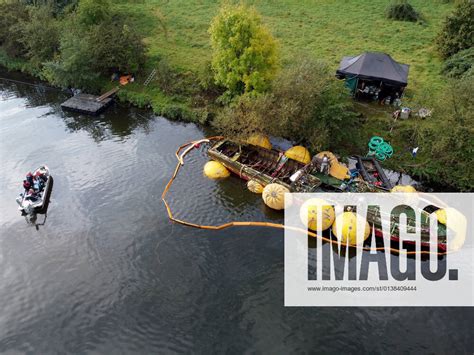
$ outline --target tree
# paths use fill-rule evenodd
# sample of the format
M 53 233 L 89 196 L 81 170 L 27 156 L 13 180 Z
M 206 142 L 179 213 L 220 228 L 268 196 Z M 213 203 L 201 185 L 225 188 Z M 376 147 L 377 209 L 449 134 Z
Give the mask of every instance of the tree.
M 104 74 L 111 71 L 132 72 L 137 72 L 145 62 L 145 50 L 141 37 L 133 27 L 126 22 L 124 18 L 116 15 L 91 28 L 88 35 L 88 50 L 91 57 L 93 69 L 97 70 Z
M 26 5 L 17 1 L 9 0 L 4 2 L 0 2 L 0 44 L 9 56 L 16 57 L 25 56 L 26 50 L 21 40 L 22 24 L 29 20 L 29 13 Z
M 470 0 L 462 0 L 456 7 L 453 13 L 447 17 L 441 31 L 438 35 L 437 42 L 439 51 L 444 58 L 447 58 L 456 53 L 462 50 L 470 48 L 474 45 L 474 2 Z
M 244 140 L 255 134 L 275 134 L 278 123 L 278 118 L 273 117 L 273 104 L 275 100 L 273 95 L 265 93 L 260 95 L 252 96 L 248 94 L 244 94 L 236 98 L 230 105 L 223 108 L 223 110 L 219 111 L 212 123 L 218 130 L 227 136 L 239 139 Z
M 80 24 L 87 26 L 97 25 L 101 23 L 110 18 L 111 10 L 111 5 L 109 0 L 80 0 L 77 10 L 77 16 Z
M 278 67 L 278 54 L 277 43 L 269 31 L 263 24 L 261 18 L 255 9 L 242 5 L 236 6 L 224 6 L 213 20 L 209 30 L 213 52 L 212 65 L 215 75 L 215 81 L 227 89 L 224 97 L 231 98 L 246 93 L 260 93 L 269 88 L 271 79 L 276 75 Z
M 66 87 L 70 86 L 80 88 L 95 89 L 99 87 L 99 82 L 100 72 L 93 69 L 94 58 L 92 58 L 89 52 L 89 40 L 88 33 L 83 31 L 80 27 L 76 18 L 72 16 L 65 25 L 65 30 L 61 36 L 60 45 L 60 56 L 51 61 L 44 63 L 44 67 L 42 73 L 46 80 L 57 86 Z
M 53 15 L 53 7 L 49 5 L 44 5 L 36 7 L 30 6 L 29 9 L 30 16 L 29 21 L 25 21 L 21 23 L 21 35 L 20 42 L 25 46 L 27 56 L 35 66 L 39 66 L 44 62 L 52 59 L 59 49 L 59 22 Z
M 99 86 L 99 77 L 109 74 L 114 71 L 131 72 L 138 72 L 145 60 L 145 49 L 141 37 L 132 25 L 128 23 L 126 18 L 118 14 L 111 13 L 107 1 L 101 0 L 96 2 L 91 0 L 81 0 L 76 12 L 72 13 L 65 22 L 63 34 L 60 43 L 60 54 L 58 58 L 45 64 L 44 74 L 45 78 L 53 83 L 64 87 L 71 86 L 89 89 L 94 89 Z M 87 13 L 91 18 L 85 19 Z

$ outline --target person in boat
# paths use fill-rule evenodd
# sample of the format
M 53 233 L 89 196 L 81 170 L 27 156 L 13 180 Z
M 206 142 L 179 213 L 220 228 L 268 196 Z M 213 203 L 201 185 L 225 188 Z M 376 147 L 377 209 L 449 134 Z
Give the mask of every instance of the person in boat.
M 33 187 L 35 191 L 40 192 L 42 191 L 44 187 L 44 183 L 42 179 L 38 178 L 35 178 Z
M 27 180 L 23 180 L 23 186 L 25 190 L 25 191 L 29 191 L 30 187 L 31 189 L 31 185 Z
M 36 192 L 33 188 L 30 188 L 30 189 L 27 194 L 25 198 L 25 200 L 30 200 L 34 202 L 36 202 L 38 200 L 38 196 Z
M 30 171 L 26 176 L 26 181 L 31 185 L 29 186 L 33 186 L 34 182 L 33 175 Z
M 47 179 L 45 175 L 38 171 L 35 175 L 34 178 L 34 184 L 33 186 L 36 191 L 42 191 L 45 186 L 45 183 Z

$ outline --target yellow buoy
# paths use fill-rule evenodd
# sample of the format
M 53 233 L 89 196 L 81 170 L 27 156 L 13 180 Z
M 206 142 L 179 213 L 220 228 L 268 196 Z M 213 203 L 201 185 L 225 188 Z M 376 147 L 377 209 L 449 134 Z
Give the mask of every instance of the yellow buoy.
M 439 222 L 445 225 L 446 225 L 447 221 L 447 216 L 446 209 L 439 209 L 435 211 L 435 214 Z
M 208 178 L 213 179 L 225 178 L 229 176 L 230 174 L 226 167 L 224 166 L 220 163 L 216 161 L 210 161 L 205 164 L 204 169 L 204 173 Z
M 401 197 L 404 204 L 409 205 L 414 205 L 418 203 L 419 197 L 416 190 L 413 186 L 409 185 L 395 185 L 390 191 L 394 193 L 399 193 L 402 195 Z
M 250 191 L 254 193 L 260 194 L 262 193 L 264 188 L 263 187 L 261 184 L 254 180 L 249 180 L 247 183 L 247 187 L 249 190 Z
M 256 134 L 247 139 L 247 143 L 258 146 L 268 149 L 272 149 L 272 146 L 269 139 L 266 135 L 260 134 Z
M 304 202 L 300 210 L 300 218 L 303 224 L 307 218 L 308 223 L 308 228 L 314 231 L 318 229 L 318 213 L 320 210 L 322 222 L 321 230 L 323 231 L 331 227 L 335 219 L 335 212 L 333 207 L 327 201 L 320 199 L 316 198 L 312 198 Z
M 466 237 L 467 229 L 467 221 L 465 216 L 461 212 L 454 208 L 448 207 L 449 208 L 439 209 L 434 212 L 439 222 L 445 225 L 453 232 L 452 234 L 453 239 L 448 239 L 448 250 L 453 251 L 458 250 L 464 245 Z
M 262 198 L 265 204 L 269 207 L 276 210 L 280 210 L 284 208 L 285 204 L 284 195 L 290 192 L 287 188 L 279 184 L 272 183 L 269 184 L 263 189 Z
M 342 180 L 350 178 L 350 175 L 348 167 L 341 163 L 337 161 L 330 165 L 329 172 L 330 175 L 338 179 Z
M 395 185 L 391 190 L 391 192 L 409 192 L 409 193 L 413 192 L 417 192 L 415 188 L 413 186 L 409 185 Z
M 359 215 L 353 212 L 344 212 L 337 216 L 332 227 L 332 232 L 337 236 L 338 240 L 344 244 L 347 240 L 350 245 L 355 245 L 359 244 L 361 245 L 370 234 L 370 227 L 368 223 Z M 357 224 L 359 220 L 364 224 L 365 222 L 365 228 L 363 234 L 363 240 L 359 240 L 359 243 L 357 243 Z
M 307 164 L 311 161 L 311 157 L 309 152 L 305 147 L 301 146 L 293 146 L 285 152 L 285 156 L 286 156 L 291 159 L 298 161 L 304 164 Z

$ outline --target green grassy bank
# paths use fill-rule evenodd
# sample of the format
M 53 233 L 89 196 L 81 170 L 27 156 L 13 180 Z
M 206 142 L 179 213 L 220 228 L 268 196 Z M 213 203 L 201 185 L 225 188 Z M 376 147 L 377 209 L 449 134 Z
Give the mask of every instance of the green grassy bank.
M 315 57 L 327 61 L 335 70 L 344 55 L 356 55 L 365 51 L 381 51 L 391 54 L 396 60 L 410 65 L 409 86 L 409 93 L 416 93 L 428 87 L 441 90 L 444 81 L 440 73 L 441 61 L 434 45 L 434 40 L 444 18 L 452 9 L 452 4 L 446 4 L 436 0 L 430 1 L 416 0 L 410 1 L 416 9 L 421 12 L 425 20 L 421 23 L 392 21 L 385 18 L 385 9 L 390 1 L 384 0 L 367 1 L 363 0 L 286 0 L 264 1 L 246 1 L 255 6 L 274 35 L 279 41 L 284 62 L 291 61 L 295 52 L 307 52 Z M 150 48 L 148 65 L 150 69 L 164 56 L 175 67 L 183 71 L 199 72 L 211 57 L 208 30 L 210 21 L 217 13 L 220 6 L 219 2 L 208 0 L 176 0 L 170 1 L 145 0 L 141 1 L 117 1 L 114 6 L 137 19 L 138 28 L 146 35 L 146 41 Z

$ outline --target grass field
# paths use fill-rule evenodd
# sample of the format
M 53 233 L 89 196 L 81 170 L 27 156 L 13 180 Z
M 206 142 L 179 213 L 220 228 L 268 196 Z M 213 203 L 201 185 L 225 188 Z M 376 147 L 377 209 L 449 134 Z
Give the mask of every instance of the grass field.
M 419 23 L 392 21 L 385 18 L 384 13 L 389 0 L 250 0 L 246 3 L 255 6 L 274 35 L 279 40 L 283 63 L 290 61 L 295 53 L 305 52 L 328 62 L 335 70 L 344 55 L 356 55 L 364 51 L 382 51 L 390 54 L 396 60 L 410 65 L 408 94 L 416 93 L 428 87 L 438 91 L 443 85 L 443 79 L 440 74 L 441 60 L 436 52 L 434 40 L 444 18 L 452 9 L 452 4 L 445 4 L 439 0 L 411 0 L 412 5 L 421 12 L 425 22 Z M 149 49 L 150 60 L 148 65 L 153 66 L 159 58 L 165 57 L 171 65 L 183 71 L 198 72 L 211 57 L 208 31 L 209 23 L 218 11 L 221 2 L 208 0 L 139 0 L 115 2 L 115 6 L 136 19 L 140 30 L 145 34 Z

